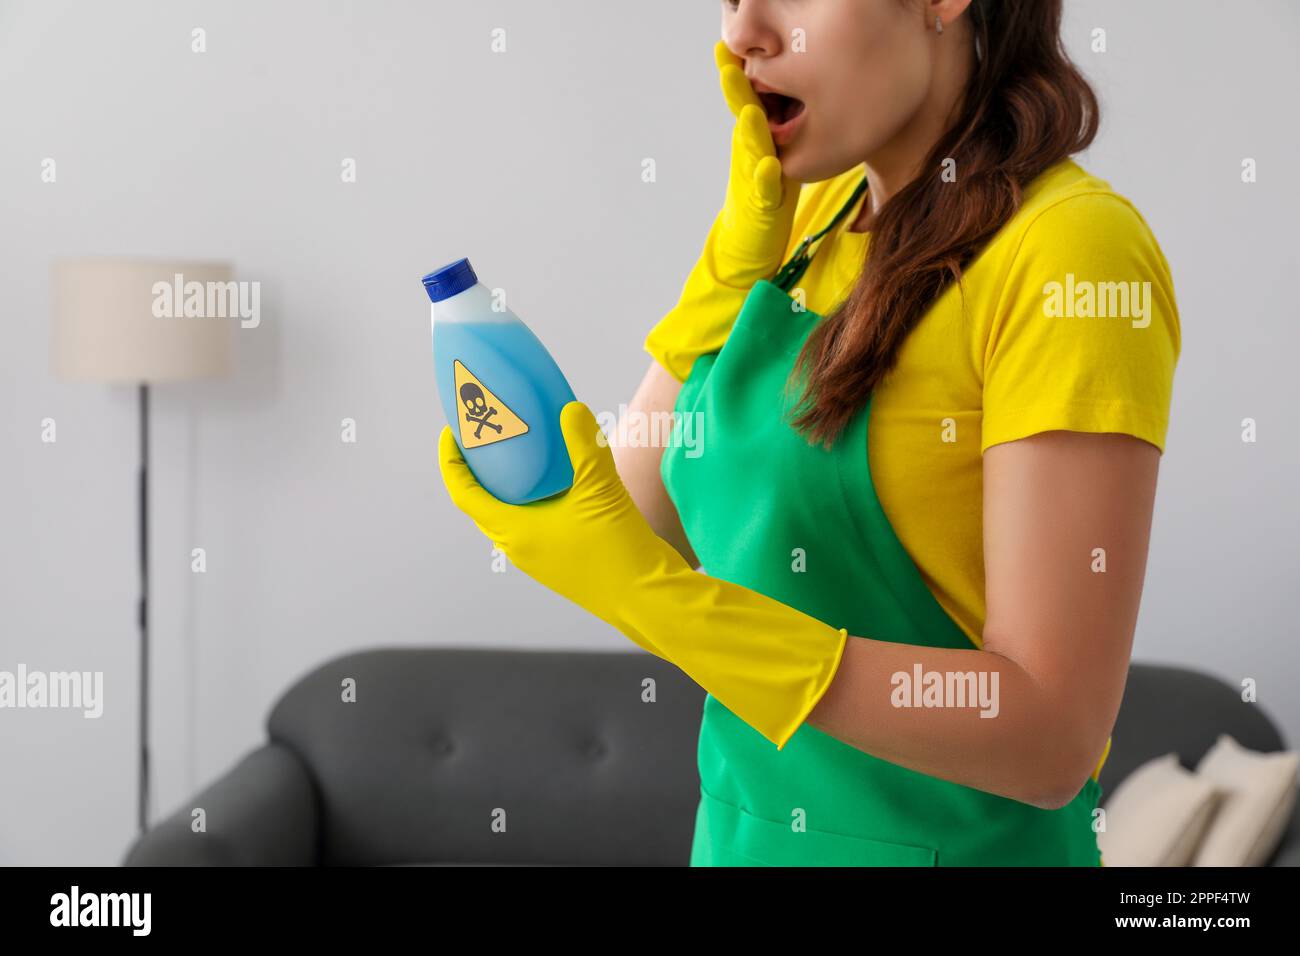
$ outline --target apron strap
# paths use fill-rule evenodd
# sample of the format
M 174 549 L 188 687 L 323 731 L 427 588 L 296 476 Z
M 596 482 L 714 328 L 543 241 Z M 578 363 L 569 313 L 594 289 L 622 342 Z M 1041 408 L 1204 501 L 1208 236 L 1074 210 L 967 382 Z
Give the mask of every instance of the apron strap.
M 781 267 L 771 281 L 784 291 L 788 293 L 802 276 L 810 264 L 816 249 L 810 254 L 808 248 L 833 228 L 857 202 L 867 187 L 867 180 L 865 175 L 849 198 L 828 224 L 820 231 L 803 239 L 788 262 Z

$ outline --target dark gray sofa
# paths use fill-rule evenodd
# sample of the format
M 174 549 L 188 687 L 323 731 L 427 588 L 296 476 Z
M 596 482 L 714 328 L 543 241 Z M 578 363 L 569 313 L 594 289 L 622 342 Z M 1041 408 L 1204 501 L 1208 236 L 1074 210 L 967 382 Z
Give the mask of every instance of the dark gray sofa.
M 384 648 L 350 654 L 319 666 L 286 692 L 268 717 L 268 741 L 132 844 L 123 865 L 685 865 L 688 861 L 699 787 L 695 750 L 704 692 L 676 668 L 646 653 Z M 1101 780 L 1105 795 L 1142 762 L 1173 750 L 1190 769 L 1223 732 L 1249 749 L 1283 750 L 1282 736 L 1262 711 L 1220 680 L 1183 668 L 1134 663 Z M 1300 811 L 1271 865 L 1300 865 Z M 206 833 L 191 832 L 192 809 L 206 811 Z M 356 702 L 343 702 L 345 681 L 355 681 Z M 652 680 L 654 700 L 643 699 Z

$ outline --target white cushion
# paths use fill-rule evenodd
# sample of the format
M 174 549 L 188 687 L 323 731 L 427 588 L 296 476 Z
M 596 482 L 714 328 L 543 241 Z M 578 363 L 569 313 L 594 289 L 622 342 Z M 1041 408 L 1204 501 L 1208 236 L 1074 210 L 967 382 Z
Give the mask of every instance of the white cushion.
M 1300 755 L 1292 751 L 1262 753 L 1244 749 L 1231 736 L 1223 734 L 1197 765 L 1197 775 L 1223 792 L 1223 798 L 1194 857 L 1194 866 L 1263 866 L 1273 854 L 1290 820 L 1296 801 L 1296 778 Z
M 1217 805 L 1218 791 L 1213 781 L 1182 768 L 1175 753 L 1170 753 L 1143 764 L 1120 783 L 1105 805 L 1105 830 L 1098 833 L 1098 843 L 1105 866 L 1185 866 L 1190 863 Z

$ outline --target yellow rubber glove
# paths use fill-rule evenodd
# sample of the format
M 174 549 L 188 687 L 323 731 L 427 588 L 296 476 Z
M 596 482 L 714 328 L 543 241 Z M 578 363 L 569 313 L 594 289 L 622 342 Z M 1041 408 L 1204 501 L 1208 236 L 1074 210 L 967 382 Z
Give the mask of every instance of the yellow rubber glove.
M 643 347 L 680 382 L 687 378 L 696 356 L 721 348 L 751 287 L 759 280 L 774 275 L 783 262 L 789 240 L 801 184 L 784 177 L 761 103 L 743 71 L 743 63 L 720 40 L 713 49 L 724 97 L 735 118 L 729 176 L 724 205 L 711 226 L 701 256 L 693 268 L 676 305 L 650 330 Z
M 738 716 L 781 749 L 828 688 L 839 664 L 848 633 L 751 589 L 694 571 L 674 548 L 656 534 L 638 510 L 617 473 L 611 451 L 597 421 L 585 403 L 568 402 L 561 411 L 561 427 L 575 473 L 573 486 L 560 496 L 522 505 L 505 504 L 481 486 L 470 471 L 448 426 L 440 433 L 440 472 L 452 500 L 521 571 L 604 620 L 646 650 L 675 664 Z

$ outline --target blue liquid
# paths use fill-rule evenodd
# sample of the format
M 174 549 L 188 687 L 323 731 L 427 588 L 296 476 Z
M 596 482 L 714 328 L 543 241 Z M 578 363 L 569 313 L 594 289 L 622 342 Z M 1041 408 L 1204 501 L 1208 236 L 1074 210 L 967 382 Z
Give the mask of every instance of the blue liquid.
M 521 504 L 557 495 L 572 486 L 574 473 L 560 426 L 560 409 L 576 399 L 565 377 L 544 346 L 525 324 L 516 320 L 483 322 L 435 321 L 433 325 L 433 350 L 438 390 L 443 408 L 466 462 L 481 485 L 499 499 L 509 504 Z M 454 363 L 457 359 L 529 428 L 526 433 L 466 450 L 461 440 L 459 423 L 467 411 L 456 392 Z

